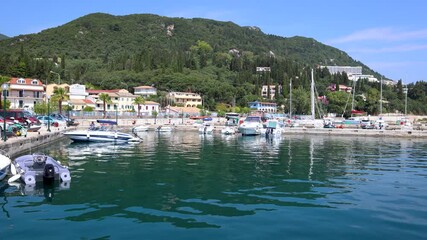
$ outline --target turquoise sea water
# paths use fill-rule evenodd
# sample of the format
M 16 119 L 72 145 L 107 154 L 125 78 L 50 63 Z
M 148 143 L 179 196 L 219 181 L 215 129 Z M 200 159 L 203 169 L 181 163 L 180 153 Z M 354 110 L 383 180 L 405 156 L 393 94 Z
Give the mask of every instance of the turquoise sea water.
M 147 133 L 142 144 L 129 145 L 89 144 L 73 144 L 66 140 L 32 151 L 42 151 L 68 165 L 72 174 L 72 181 L 68 190 L 60 187 L 28 189 L 23 186 L 9 186 L 2 181 L 0 192 L 0 237 L 9 236 L 15 239 L 252 239 L 425 239 L 427 234 L 427 143 L 423 140 L 304 136 L 287 136 L 280 139 L 268 139 L 261 137 L 221 136 L 201 136 L 196 133 Z

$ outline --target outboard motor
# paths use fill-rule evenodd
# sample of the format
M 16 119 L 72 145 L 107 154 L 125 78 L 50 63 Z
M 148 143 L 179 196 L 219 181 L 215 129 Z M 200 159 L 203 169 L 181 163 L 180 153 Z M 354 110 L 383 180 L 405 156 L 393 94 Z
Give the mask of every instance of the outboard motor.
M 43 178 L 43 182 L 46 184 L 52 184 L 54 182 L 55 172 L 54 166 L 51 164 L 46 164 L 44 168 Z

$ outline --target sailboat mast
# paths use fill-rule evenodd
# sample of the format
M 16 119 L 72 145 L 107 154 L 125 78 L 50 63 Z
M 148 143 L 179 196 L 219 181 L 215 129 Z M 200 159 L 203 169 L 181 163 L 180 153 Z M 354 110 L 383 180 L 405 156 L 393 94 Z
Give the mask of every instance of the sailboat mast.
M 311 112 L 312 118 L 314 121 L 315 117 L 315 104 L 314 83 L 314 72 L 312 68 L 311 71 Z
M 380 91 L 380 115 L 382 115 L 382 104 L 383 100 L 382 99 L 382 89 L 383 91 L 382 86 L 383 79 L 382 81 L 382 76 L 381 76 Z
M 355 79 L 353 83 L 353 87 L 352 91 L 353 89 L 352 100 L 352 104 L 351 111 L 355 110 L 354 109 L 354 102 L 355 94 L 355 90 L 357 79 Z

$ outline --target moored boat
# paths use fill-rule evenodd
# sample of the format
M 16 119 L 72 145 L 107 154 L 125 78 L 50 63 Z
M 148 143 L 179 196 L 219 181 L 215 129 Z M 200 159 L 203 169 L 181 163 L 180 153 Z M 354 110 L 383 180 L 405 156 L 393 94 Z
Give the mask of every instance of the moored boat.
M 0 153 L 0 180 L 2 180 L 6 177 L 9 172 L 10 167 L 11 163 L 11 159 L 10 158 L 5 152 L 1 150 Z
M 116 143 L 137 142 L 141 142 L 141 138 L 135 137 L 131 134 L 120 132 L 111 128 L 106 127 L 109 126 L 117 125 L 116 121 L 104 120 L 97 120 L 98 123 L 102 124 L 101 127 L 96 127 L 92 126 L 86 130 L 77 130 L 63 133 L 72 140 L 78 142 L 112 142 Z
M 222 135 L 223 134 L 226 135 L 230 135 L 235 134 L 236 131 L 235 130 L 233 127 L 228 126 L 224 128 L 221 130 Z
M 10 183 L 14 182 L 18 180 L 22 180 L 26 185 L 34 185 L 38 183 L 50 184 L 54 182 L 62 182 L 68 185 L 71 180 L 70 172 L 68 168 L 62 165 L 57 161 L 51 157 L 40 153 L 34 154 L 21 156 L 13 160 L 11 167 L 11 171 L 13 175 L 8 181 Z
M 239 125 L 238 131 L 244 135 L 260 135 L 263 131 L 263 123 L 261 117 L 262 116 L 248 116 L 240 126 Z

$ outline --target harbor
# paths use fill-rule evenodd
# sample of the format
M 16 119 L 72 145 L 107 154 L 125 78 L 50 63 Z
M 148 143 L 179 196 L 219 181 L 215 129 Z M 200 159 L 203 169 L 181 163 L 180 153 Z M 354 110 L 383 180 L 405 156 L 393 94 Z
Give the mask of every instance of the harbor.
M 60 185 L 31 187 L 20 184 L 9 185 L 3 180 L 0 193 L 3 211 L 0 220 L 2 235 L 13 233 L 16 238 L 27 236 L 29 229 L 38 229 L 38 234 L 46 236 L 54 229 L 58 229 L 70 239 L 82 238 L 95 239 L 107 236 L 111 239 L 136 238 L 142 235 L 151 239 L 163 239 L 171 236 L 175 239 L 196 239 L 208 236 L 217 239 L 278 239 L 277 234 L 286 233 L 289 238 L 320 239 L 366 239 L 389 238 L 421 239 L 425 232 L 427 213 L 423 207 L 427 202 L 425 193 L 426 159 L 424 153 L 427 149 L 424 139 L 351 136 L 329 136 L 305 134 L 284 134 L 280 137 L 270 139 L 260 136 L 223 135 L 219 134 L 203 135 L 188 126 L 188 131 L 178 130 L 167 133 L 146 131 L 143 142 L 136 144 L 74 143 L 63 137 L 36 149 L 66 165 L 70 171 L 72 179 L 66 188 Z
M 285 127 L 282 133 L 283 136 L 292 135 L 308 135 L 331 136 L 367 137 L 392 138 L 404 138 L 408 139 L 427 138 L 427 130 L 424 125 L 419 124 L 411 129 L 402 129 L 396 128 L 392 130 L 367 129 L 363 129 L 359 127 L 351 126 L 344 128 L 316 128 L 311 125 L 295 127 Z M 76 119 L 79 125 L 75 127 L 53 127 L 48 130 L 45 125 L 38 132 L 28 132 L 26 136 L 14 137 L 8 138 L 6 142 L 2 141 L 0 144 L 0 149 L 13 156 L 25 151 L 45 145 L 63 138 L 65 132 L 80 129 L 84 130 L 89 128 L 91 122 L 97 121 L 95 119 Z M 133 127 L 143 125 L 147 126 L 148 131 L 154 131 L 160 126 L 170 126 L 174 131 L 195 132 L 199 131 L 200 125 L 196 125 L 190 119 L 173 118 L 169 119 L 119 119 L 118 124 L 118 128 L 122 131 L 130 133 Z M 223 118 L 216 118 L 212 120 L 213 134 L 221 134 L 221 130 L 226 127 L 226 120 Z

